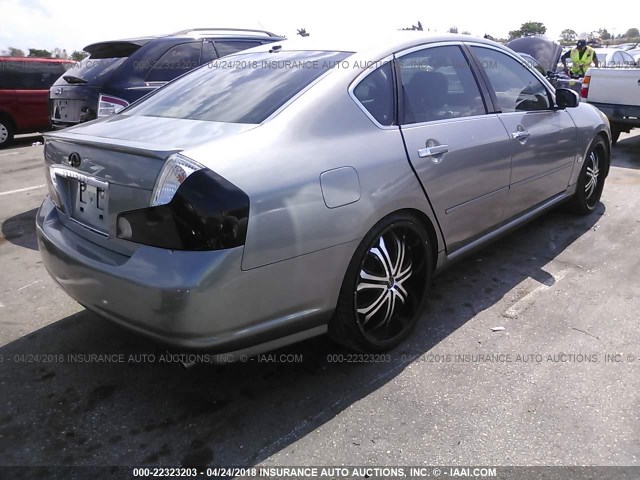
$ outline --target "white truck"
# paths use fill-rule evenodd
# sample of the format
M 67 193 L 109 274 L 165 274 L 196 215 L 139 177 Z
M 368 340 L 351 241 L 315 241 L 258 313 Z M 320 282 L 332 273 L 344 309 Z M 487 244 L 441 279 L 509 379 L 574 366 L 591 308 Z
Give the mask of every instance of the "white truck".
M 632 128 L 640 127 L 640 68 L 592 68 L 588 69 L 583 80 L 580 94 L 583 100 L 594 105 L 604 113 L 610 121 L 613 143 L 616 143 L 621 132 L 629 132 Z

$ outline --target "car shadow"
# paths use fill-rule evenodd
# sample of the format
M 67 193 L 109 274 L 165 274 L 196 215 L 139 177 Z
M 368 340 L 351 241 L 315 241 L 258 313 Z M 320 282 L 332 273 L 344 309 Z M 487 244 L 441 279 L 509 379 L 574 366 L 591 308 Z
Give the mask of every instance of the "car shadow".
M 395 378 L 417 355 L 422 355 L 483 311 L 493 306 L 528 277 L 551 285 L 554 280 L 544 267 L 598 222 L 606 207 L 600 203 L 595 214 L 582 218 L 555 210 L 452 266 L 435 279 L 422 319 L 411 337 L 384 361 L 337 361 L 341 355 L 347 360 L 349 352 L 321 337 L 242 363 L 221 366 L 201 363 L 187 370 L 159 346 L 118 327 L 88 311 L 79 312 L 0 348 L 0 383 L 2 390 L 0 416 L 0 465 L 256 465 L 331 420 L 343 410 Z
M 19 246 L 33 250 L 38 250 L 38 246 L 36 236 L 36 220 L 37 208 L 33 209 L 14 216 L 7 219 L 3 222 L 1 227 L 2 235 L 0 238 L 0 243 L 7 241 Z

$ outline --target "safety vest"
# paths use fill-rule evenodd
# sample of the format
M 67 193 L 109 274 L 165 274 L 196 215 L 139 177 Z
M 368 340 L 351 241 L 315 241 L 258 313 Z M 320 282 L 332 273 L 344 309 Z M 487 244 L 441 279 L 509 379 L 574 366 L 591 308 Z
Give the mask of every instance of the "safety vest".
M 572 63 L 571 72 L 576 75 L 583 75 L 592 63 L 595 51 L 592 47 L 587 46 L 585 51 L 580 57 L 580 53 L 577 48 L 572 48 L 570 56 Z

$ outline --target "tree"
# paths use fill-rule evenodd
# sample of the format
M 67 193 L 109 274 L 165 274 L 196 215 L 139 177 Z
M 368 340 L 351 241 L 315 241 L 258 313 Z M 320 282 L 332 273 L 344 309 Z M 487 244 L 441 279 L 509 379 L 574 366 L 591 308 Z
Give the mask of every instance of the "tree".
M 29 48 L 29 52 L 28 57 L 49 58 L 51 58 L 51 52 L 48 51 L 43 49 L 39 49 Z
M 1 52 L 2 56 L 17 57 L 25 57 L 25 55 L 24 51 L 18 48 L 12 47 L 8 47 L 8 49 Z
M 465 30 L 461 32 L 463 35 L 471 35 L 471 32 Z
M 640 32 L 638 28 L 631 28 L 629 29 L 628 29 L 625 35 L 627 38 L 628 39 L 635 38 L 640 36 Z
M 452 26 L 454 27 L 450 27 L 448 31 L 450 33 L 456 34 L 459 33 L 458 28 L 457 26 Z
M 306 30 L 305 28 L 302 28 L 297 30 L 297 35 L 299 35 L 302 37 L 307 37 L 310 35 Z
M 399 30 L 408 31 L 423 31 L 423 26 L 420 20 L 419 22 L 418 20 L 417 25 L 413 25 L 410 27 L 402 28 Z
M 81 61 L 88 56 L 88 53 L 87 53 L 83 51 L 77 51 L 77 50 L 73 52 L 72 53 L 70 57 L 73 60 L 77 62 L 79 62 Z
M 600 29 L 597 31 L 599 36 L 601 40 L 610 40 L 612 37 L 610 33 L 608 32 L 606 28 L 602 28 L 604 29 Z
M 516 30 L 512 31 L 509 31 L 508 36 L 509 36 L 509 40 L 511 40 L 522 37 L 523 35 L 522 31 L 520 30 Z
M 566 29 L 561 32 L 561 39 L 565 42 L 573 42 L 577 39 L 577 34 L 574 30 L 570 29 Z
M 520 29 L 524 36 L 541 34 L 545 34 L 547 30 L 543 23 L 530 21 L 523 24 Z
M 69 57 L 66 51 L 66 49 L 54 48 L 51 55 L 53 58 L 62 59 L 68 59 Z

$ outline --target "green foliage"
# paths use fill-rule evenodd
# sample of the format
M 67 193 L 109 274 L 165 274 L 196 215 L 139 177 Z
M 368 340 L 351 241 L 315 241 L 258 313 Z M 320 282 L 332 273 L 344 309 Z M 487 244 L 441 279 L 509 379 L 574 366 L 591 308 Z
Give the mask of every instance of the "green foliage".
M 73 52 L 72 53 L 70 57 L 73 60 L 77 62 L 79 62 L 81 61 L 88 56 L 88 53 L 87 53 L 83 51 L 77 51 L 77 50 Z
M 29 48 L 29 52 L 28 57 L 47 58 L 51 58 L 51 54 L 52 53 L 47 50 L 41 49 Z

